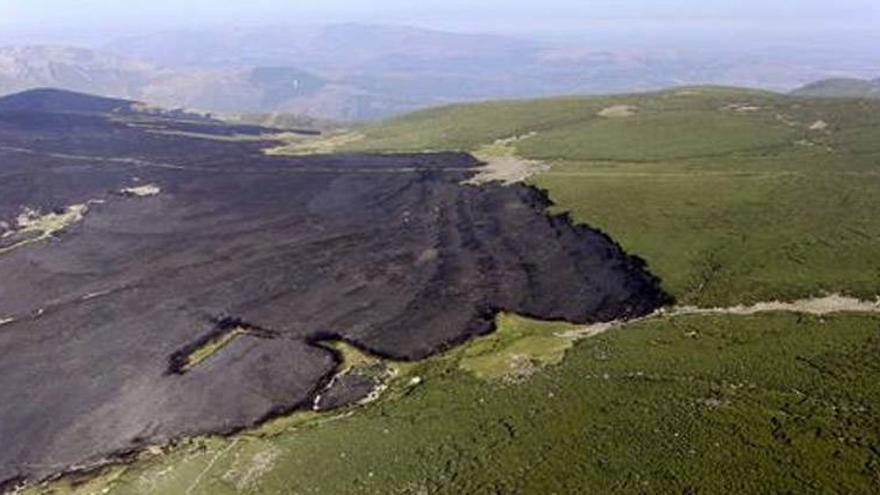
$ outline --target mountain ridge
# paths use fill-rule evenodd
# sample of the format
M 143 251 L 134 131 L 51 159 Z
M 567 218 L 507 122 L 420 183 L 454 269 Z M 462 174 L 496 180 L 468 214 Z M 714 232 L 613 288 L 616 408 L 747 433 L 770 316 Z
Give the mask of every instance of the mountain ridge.
M 792 94 L 798 96 L 823 97 L 846 98 L 880 98 L 880 78 L 872 80 L 853 78 L 832 78 L 817 81 L 806 85 L 793 91 Z
M 754 87 L 787 92 L 801 84 L 833 75 L 840 61 L 821 54 L 782 55 L 771 51 L 761 53 L 761 63 L 755 65 L 755 53 L 712 54 L 693 50 L 596 46 L 587 42 L 565 44 L 493 35 L 455 33 L 404 26 L 357 24 L 338 24 L 321 26 L 279 26 L 163 32 L 120 39 L 93 49 L 57 46 L 0 47 L 0 95 L 37 87 L 55 87 L 217 113 L 285 113 L 342 121 L 376 120 L 444 104 L 495 99 L 512 99 L 583 94 L 592 95 L 655 90 L 675 86 L 705 84 Z M 848 74 L 864 77 L 869 63 L 857 59 Z

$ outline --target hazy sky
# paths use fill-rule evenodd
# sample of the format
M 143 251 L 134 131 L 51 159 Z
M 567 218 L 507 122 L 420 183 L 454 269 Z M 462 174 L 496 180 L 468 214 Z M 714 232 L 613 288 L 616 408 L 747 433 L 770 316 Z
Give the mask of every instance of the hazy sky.
M 566 33 L 599 27 L 620 29 L 656 26 L 700 30 L 710 30 L 730 27 L 772 30 L 779 28 L 783 30 L 821 28 L 876 30 L 880 23 L 880 0 L 497 0 L 323 0 L 313 1 L 265 0 L 0 0 L 0 33 L 35 32 L 81 33 L 148 31 L 180 27 L 196 28 L 220 25 L 285 24 L 324 22 L 361 22 L 410 24 L 456 30 L 534 34 Z

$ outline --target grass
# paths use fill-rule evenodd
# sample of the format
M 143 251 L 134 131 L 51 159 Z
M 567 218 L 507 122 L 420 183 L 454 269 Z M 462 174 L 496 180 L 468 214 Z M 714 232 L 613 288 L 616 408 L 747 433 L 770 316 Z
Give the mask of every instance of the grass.
M 588 119 L 548 130 L 519 147 L 522 153 L 531 158 L 544 159 L 630 161 L 641 162 L 705 156 L 722 156 L 737 152 L 747 152 L 785 146 L 798 135 L 794 130 L 748 115 L 717 111 L 666 111 L 658 110 L 651 113 L 644 111 L 632 117 L 621 119 Z
M 676 163 L 664 165 L 602 165 L 572 162 L 558 165 L 555 169 L 534 179 L 535 184 L 548 190 L 561 209 L 570 210 L 575 218 L 607 231 L 627 249 L 647 259 L 651 269 L 663 279 L 665 287 L 683 303 L 710 306 L 723 306 L 777 299 L 792 300 L 833 291 L 870 299 L 880 292 L 880 259 L 872 255 L 880 238 L 880 198 L 874 193 L 880 185 L 880 176 L 808 167 L 811 157 L 801 157 L 802 170 L 787 170 L 776 167 L 786 162 L 777 158 L 740 161 L 742 168 L 712 169 L 710 164 Z M 755 165 L 764 166 L 763 170 L 754 170 Z
M 82 220 L 88 210 L 88 205 L 73 205 L 62 211 L 43 214 L 39 212 L 27 210 L 17 218 L 17 229 L 11 233 L 31 234 L 28 238 L 5 247 L 0 247 L 0 255 L 5 254 L 21 247 L 46 240 L 63 231 Z
M 186 372 L 192 369 L 221 351 L 240 337 L 249 334 L 245 328 L 237 327 L 221 335 L 217 338 L 209 341 L 203 345 L 195 349 L 187 356 L 181 371 Z
M 418 365 L 424 384 L 404 391 L 399 384 L 392 396 L 350 415 L 268 436 L 246 435 L 228 439 L 197 439 L 115 474 L 101 488 L 113 493 L 330 493 L 736 493 L 875 492 L 880 482 L 880 434 L 874 418 L 880 403 L 876 356 L 880 349 L 880 318 L 862 316 L 812 317 L 784 314 L 768 314 L 751 317 L 679 317 L 641 322 L 577 343 L 564 361 L 516 385 L 478 379 L 460 367 L 468 352 L 460 350 Z
M 343 341 L 323 342 L 321 345 L 338 353 L 341 358 L 341 364 L 337 373 L 337 377 L 351 373 L 372 378 L 377 382 L 380 391 L 386 387 L 389 382 L 410 368 L 412 364 L 403 362 L 384 360 L 369 354 Z M 364 402 L 371 402 L 378 393 L 377 392 L 364 399 Z
M 296 140 L 301 138 L 301 135 L 295 133 L 278 131 L 278 133 L 257 135 L 249 134 L 222 135 L 214 134 L 163 129 L 156 129 L 146 131 L 154 134 L 176 136 L 187 137 L 197 139 L 202 139 L 225 142 L 250 142 L 285 140 Z
M 336 341 L 324 344 L 324 345 L 334 350 L 340 354 L 342 358 L 342 363 L 340 371 L 344 372 L 353 369 L 370 367 L 382 362 L 381 360 L 370 355 L 343 341 Z
M 566 351 L 572 347 L 573 341 L 560 334 L 576 330 L 578 326 L 564 323 L 544 322 L 536 321 L 510 314 L 499 315 L 498 331 L 490 335 L 476 340 L 463 349 L 459 367 L 482 379 L 515 379 L 525 378 L 536 372 L 538 368 L 559 364 L 564 357 Z
M 631 119 L 606 119 L 599 115 L 603 110 L 616 105 L 630 105 L 639 108 L 642 116 L 663 112 L 707 112 L 717 110 L 732 100 L 762 104 L 780 97 L 769 93 L 728 88 L 707 88 L 692 88 L 685 96 L 681 90 L 609 97 L 569 97 L 534 100 L 520 100 L 454 105 L 417 112 L 374 125 L 357 129 L 365 138 L 344 148 L 348 150 L 383 151 L 470 150 L 497 140 L 535 132 L 539 134 L 589 122 L 600 122 L 622 124 Z
M 276 136 L 276 139 L 287 142 L 282 146 L 267 150 L 266 153 L 273 155 L 300 155 L 323 154 L 332 153 L 344 147 L 358 142 L 364 139 L 363 135 L 355 131 L 340 130 L 340 131 L 333 132 L 316 136 L 304 136 L 298 135 Z

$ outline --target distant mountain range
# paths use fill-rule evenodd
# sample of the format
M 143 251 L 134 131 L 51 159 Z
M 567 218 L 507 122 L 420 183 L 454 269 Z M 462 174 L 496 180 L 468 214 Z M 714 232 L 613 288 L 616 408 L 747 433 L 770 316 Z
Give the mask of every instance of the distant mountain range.
M 153 64 L 86 49 L 56 46 L 15 46 L 11 47 L 0 47 L 0 92 L 8 94 L 35 87 L 56 87 L 105 95 L 126 96 L 137 93 L 154 81 L 170 75 L 168 71 L 164 70 Z
M 8 94 L 36 87 L 51 87 L 144 101 L 175 107 L 186 107 L 218 112 L 235 112 L 243 110 L 264 111 L 271 109 L 282 109 L 298 97 L 314 94 L 327 83 L 321 78 L 294 67 L 262 67 L 246 69 L 182 68 L 167 68 L 158 64 L 96 51 L 78 48 L 50 46 L 0 47 L 0 94 Z
M 849 78 L 838 78 L 818 81 L 804 86 L 792 92 L 792 94 L 800 96 L 821 97 L 867 98 L 880 98 L 880 79 L 873 80 L 869 80 Z
M 270 27 L 193 31 L 173 31 L 118 40 L 101 47 L 107 52 L 157 62 L 164 65 L 189 68 L 195 66 L 220 68 L 297 65 L 320 71 L 355 70 L 371 70 L 378 67 L 391 68 L 421 63 L 429 67 L 442 60 L 455 61 L 456 67 L 478 70 L 490 69 L 484 64 L 502 64 L 508 68 L 512 62 L 529 60 L 542 49 L 536 42 L 501 36 L 450 33 L 409 27 L 341 24 L 315 27 Z
M 288 113 L 340 120 L 364 120 L 380 118 L 430 106 L 474 100 L 549 96 L 577 93 L 591 94 L 646 90 L 678 85 L 712 83 L 786 90 L 832 74 L 811 61 L 777 60 L 768 56 L 689 54 L 660 50 L 600 50 L 587 47 L 550 45 L 510 37 L 451 33 L 406 27 L 347 24 L 304 28 L 281 27 L 171 32 L 122 39 L 91 49 L 57 46 L 17 46 L 0 48 L 0 95 L 37 87 L 53 87 L 213 112 L 232 113 Z

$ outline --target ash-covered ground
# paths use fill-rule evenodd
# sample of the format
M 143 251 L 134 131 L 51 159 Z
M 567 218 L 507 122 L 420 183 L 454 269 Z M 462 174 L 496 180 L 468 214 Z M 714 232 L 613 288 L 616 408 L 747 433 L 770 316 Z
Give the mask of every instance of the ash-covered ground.
M 233 127 L 180 115 L 147 116 L 129 113 L 122 102 L 96 99 L 94 107 L 80 97 L 67 112 L 64 95 L 53 93 L 50 106 L 38 94 L 0 103 L 0 233 L 0 390 L 0 485 L 39 479 L 102 462 L 146 446 L 189 435 L 233 432 L 297 408 L 308 408 L 339 367 L 338 356 L 316 342 L 339 339 L 379 356 L 403 360 L 421 359 L 493 329 L 495 314 L 506 311 L 540 318 L 585 323 L 645 315 L 667 301 L 655 278 L 604 234 L 546 212 L 549 202 L 543 193 L 527 186 L 463 185 L 475 172 L 476 159 L 460 153 L 270 157 L 260 151 L 273 143 L 196 138 L 192 134 L 260 134 L 265 129 Z M 62 216 L 74 204 L 86 207 L 62 229 L 28 229 L 21 213 Z M 225 346 L 196 361 L 199 350 L 223 342 Z

